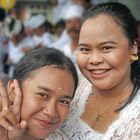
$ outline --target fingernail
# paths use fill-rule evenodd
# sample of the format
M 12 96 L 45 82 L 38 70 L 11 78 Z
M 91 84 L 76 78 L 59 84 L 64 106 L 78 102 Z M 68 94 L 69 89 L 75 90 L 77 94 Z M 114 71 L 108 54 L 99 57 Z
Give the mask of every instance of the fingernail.
M 14 128 L 10 126 L 9 125 L 8 130 L 12 131 L 13 129 Z
M 14 85 L 16 85 L 17 82 L 15 78 L 13 81 L 14 81 Z

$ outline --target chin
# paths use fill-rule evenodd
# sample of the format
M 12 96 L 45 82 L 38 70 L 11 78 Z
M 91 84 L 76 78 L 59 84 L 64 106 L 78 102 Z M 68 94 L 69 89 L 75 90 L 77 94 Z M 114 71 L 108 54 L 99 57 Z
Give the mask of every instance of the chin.
M 51 133 L 43 133 L 45 134 L 41 133 L 30 133 L 30 132 L 28 133 L 34 137 L 34 138 L 39 139 L 43 139 L 47 138 L 50 134 Z
M 31 131 L 28 130 L 28 133 L 29 135 L 37 139 L 44 139 L 48 137 L 51 133 L 52 131 L 47 130 L 46 128 L 46 130 L 42 130 L 40 131 L 37 129 L 33 130 L 29 130 Z

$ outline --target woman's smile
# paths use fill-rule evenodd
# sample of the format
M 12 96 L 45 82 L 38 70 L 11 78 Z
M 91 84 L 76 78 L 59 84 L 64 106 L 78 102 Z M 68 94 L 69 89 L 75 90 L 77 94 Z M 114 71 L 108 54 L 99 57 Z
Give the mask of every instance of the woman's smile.
M 41 128 L 52 128 L 55 124 L 56 126 L 57 122 L 56 123 L 52 121 L 46 120 L 35 119 Z
M 106 77 L 109 73 L 111 69 L 106 69 L 99 68 L 95 69 L 89 70 L 89 74 L 91 75 L 93 79 L 101 79 Z

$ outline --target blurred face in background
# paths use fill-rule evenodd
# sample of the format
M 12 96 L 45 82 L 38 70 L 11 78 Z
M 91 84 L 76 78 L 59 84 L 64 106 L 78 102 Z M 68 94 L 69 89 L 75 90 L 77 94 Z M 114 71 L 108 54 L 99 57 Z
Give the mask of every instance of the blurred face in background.
M 67 19 L 66 22 L 66 29 L 68 33 L 68 34 L 72 40 L 78 40 L 79 36 L 80 27 L 81 23 L 81 19 L 77 17 L 72 17 L 74 18 Z

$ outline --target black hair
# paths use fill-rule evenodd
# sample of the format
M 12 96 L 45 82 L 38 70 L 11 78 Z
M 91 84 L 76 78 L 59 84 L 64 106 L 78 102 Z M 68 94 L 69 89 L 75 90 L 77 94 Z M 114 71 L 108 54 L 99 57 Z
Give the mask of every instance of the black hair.
M 82 20 L 82 24 L 88 19 L 93 18 L 97 16 L 102 14 L 103 15 L 108 15 L 112 17 L 115 21 L 122 29 L 129 42 L 130 46 L 134 45 L 138 36 L 137 24 L 135 19 L 130 10 L 128 7 L 120 3 L 116 2 L 109 2 L 105 3 L 102 3 L 92 7 L 87 10 L 83 15 Z M 134 85 L 134 88 L 132 93 L 131 96 L 128 101 L 123 107 L 125 106 L 132 101 L 137 92 L 137 91 L 140 87 L 140 61 L 138 58 L 138 60 L 132 63 L 131 66 L 131 80 Z M 140 59 L 140 55 L 138 51 L 138 56 Z
M 5 17 L 6 17 L 6 12 L 1 6 L 0 9 L 0 22 L 4 21 Z
M 74 91 L 74 93 L 76 89 L 78 84 L 78 77 L 76 69 L 74 65 L 71 60 L 60 51 L 52 48 L 48 48 L 44 47 L 45 48 L 40 48 L 34 49 L 28 52 L 20 61 L 16 66 L 15 69 L 13 78 L 18 80 L 21 84 L 32 74 L 32 72 L 40 68 L 47 66 L 53 65 L 57 67 L 57 68 L 64 69 L 68 71 L 72 74 L 75 84 Z
M 65 28 L 65 21 L 62 19 L 58 21 L 54 26 L 56 28 L 61 28 L 59 27 Z

